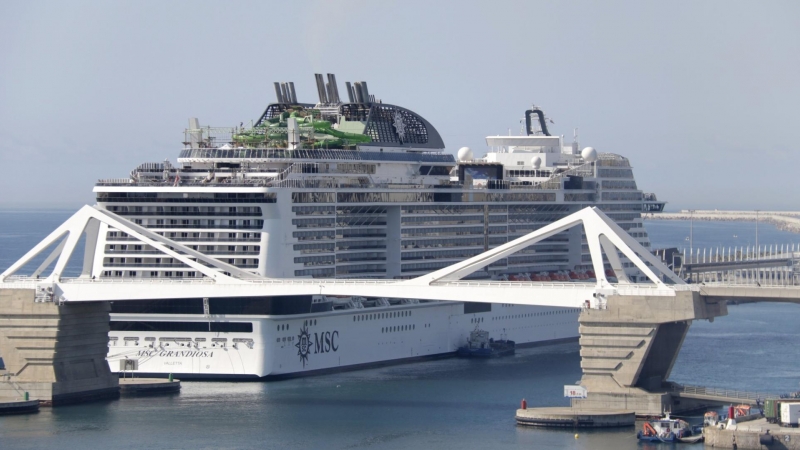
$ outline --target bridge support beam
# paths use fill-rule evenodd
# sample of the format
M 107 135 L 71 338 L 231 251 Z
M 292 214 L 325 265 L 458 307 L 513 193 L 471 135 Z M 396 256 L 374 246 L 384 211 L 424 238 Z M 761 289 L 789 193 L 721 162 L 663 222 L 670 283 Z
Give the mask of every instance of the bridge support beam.
M 581 365 L 583 372 L 581 383 L 588 391 L 587 399 L 573 399 L 573 407 L 590 409 L 613 410 L 633 410 L 638 415 L 659 415 L 665 410 L 675 411 L 679 409 L 670 395 L 671 384 L 667 381 L 692 320 L 712 320 L 716 317 L 727 315 L 726 302 L 710 302 L 698 292 L 688 291 L 678 291 L 676 297 L 652 296 L 610 296 L 607 300 L 605 309 L 585 309 L 579 319 L 580 329 Z
M 0 378 L 0 397 L 21 397 L 28 391 L 31 398 L 47 404 L 60 404 L 102 398 L 116 398 L 119 394 L 118 377 L 110 372 L 108 364 L 105 359 L 108 349 L 109 315 L 110 307 L 106 302 L 58 305 L 52 302 L 35 302 L 35 289 L 1 289 L 0 294 L 0 354 L 4 360 L 5 370 Z

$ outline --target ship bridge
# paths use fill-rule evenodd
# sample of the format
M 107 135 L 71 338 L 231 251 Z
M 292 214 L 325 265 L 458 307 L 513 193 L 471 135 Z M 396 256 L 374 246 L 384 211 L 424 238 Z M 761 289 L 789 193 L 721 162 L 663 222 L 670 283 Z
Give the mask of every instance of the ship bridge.
M 642 414 L 657 414 L 673 405 L 672 384 L 667 381 L 691 322 L 727 315 L 727 300 L 800 302 L 800 287 L 793 284 L 780 286 L 738 285 L 722 282 L 689 285 L 597 208 L 586 208 L 506 244 L 446 268 L 409 280 L 274 279 L 261 277 L 182 245 L 106 210 L 85 206 L 0 275 L 0 350 L 8 371 L 0 390 L 25 388 L 56 401 L 88 391 L 115 389 L 117 382 L 106 361 L 110 302 L 117 300 L 163 300 L 197 298 L 255 297 L 314 294 L 550 306 L 582 309 L 579 321 L 582 376 L 581 384 L 587 388 L 590 397 L 576 401 L 589 405 L 634 410 Z M 597 279 L 591 283 L 480 281 L 464 280 L 470 275 L 522 249 L 575 226 L 582 226 Z M 98 252 L 98 236 L 111 228 L 125 233 L 132 239 L 199 272 L 202 279 L 99 279 L 92 276 L 93 262 Z M 85 238 L 82 271 L 78 277 L 68 277 L 63 274 L 81 239 Z M 632 283 L 623 271 L 622 254 L 648 279 L 647 283 Z M 41 255 L 47 256 L 28 276 L 17 275 Z M 605 275 L 607 263 L 619 278 L 613 282 Z

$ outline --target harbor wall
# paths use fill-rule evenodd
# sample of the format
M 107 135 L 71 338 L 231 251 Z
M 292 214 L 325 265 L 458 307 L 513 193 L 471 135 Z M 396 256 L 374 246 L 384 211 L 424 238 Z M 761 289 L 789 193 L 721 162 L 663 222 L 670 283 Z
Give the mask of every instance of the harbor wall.
M 780 428 L 776 429 L 773 425 L 770 429 L 771 438 L 766 439 L 772 443 L 765 445 L 761 444 L 762 436 L 766 436 L 766 430 L 754 429 L 750 427 L 733 430 L 721 429 L 714 427 L 706 427 L 703 432 L 705 439 L 705 448 L 715 448 L 745 450 L 777 449 L 784 450 L 800 450 L 800 432 L 795 428 Z
M 2 289 L 0 293 L 0 353 L 3 357 L 6 371 L 0 379 L 0 397 L 21 397 L 27 391 L 31 398 L 47 404 L 54 404 L 119 396 L 118 377 L 111 372 L 105 358 L 108 352 L 109 315 L 110 306 L 105 302 L 58 305 L 52 302 L 34 302 L 34 289 Z
M 687 209 L 680 212 L 651 214 L 646 216 L 647 220 L 686 220 L 709 221 L 746 221 L 766 223 L 776 226 L 779 230 L 800 233 L 800 212 L 778 211 L 759 211 L 757 215 L 755 211 L 731 211 L 709 210 L 696 210 L 690 213 Z

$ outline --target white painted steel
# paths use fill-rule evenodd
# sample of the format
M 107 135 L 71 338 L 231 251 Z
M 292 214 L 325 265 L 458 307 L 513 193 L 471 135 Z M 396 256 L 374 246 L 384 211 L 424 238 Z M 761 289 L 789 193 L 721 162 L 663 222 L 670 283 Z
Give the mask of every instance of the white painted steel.
M 44 280 L 28 279 L 33 286 L 52 289 L 54 299 L 63 302 L 169 299 L 207 297 L 311 295 L 382 297 L 567 307 L 577 307 L 593 301 L 598 294 L 647 295 L 674 295 L 674 289 L 665 285 L 653 269 L 680 286 L 684 282 L 597 208 L 586 208 L 501 246 L 443 269 L 407 281 L 340 279 L 272 279 L 258 276 L 217 260 L 148 230 L 111 212 L 86 205 L 1 275 L 0 281 L 5 281 L 41 252 L 66 236 L 47 260 L 58 259 L 53 273 Z M 583 224 L 598 284 L 483 281 L 459 281 L 465 277 L 520 250 L 577 225 Z M 125 279 L 89 279 L 86 267 L 91 267 L 100 225 L 110 226 L 196 269 L 207 278 L 197 280 Z M 614 267 L 623 273 L 617 251 L 621 252 L 650 279 L 651 285 L 632 285 L 625 276 L 617 287 L 608 282 L 603 265 L 603 249 Z M 60 277 L 80 237 L 85 231 L 91 248 L 85 250 L 84 273 L 78 278 Z M 37 271 L 38 276 L 47 265 L 43 264 Z M 12 278 L 17 285 L 23 280 Z

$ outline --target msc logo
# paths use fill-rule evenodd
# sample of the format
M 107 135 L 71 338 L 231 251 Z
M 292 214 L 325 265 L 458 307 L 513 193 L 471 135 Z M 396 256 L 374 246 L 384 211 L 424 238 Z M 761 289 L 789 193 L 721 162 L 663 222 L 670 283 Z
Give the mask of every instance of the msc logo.
M 339 335 L 338 331 L 329 332 L 313 333 L 313 338 L 305 325 L 298 336 L 298 341 L 295 345 L 298 349 L 298 354 L 303 364 L 304 368 L 310 354 L 327 353 L 332 351 L 334 352 L 338 351 L 338 346 L 336 341 Z

